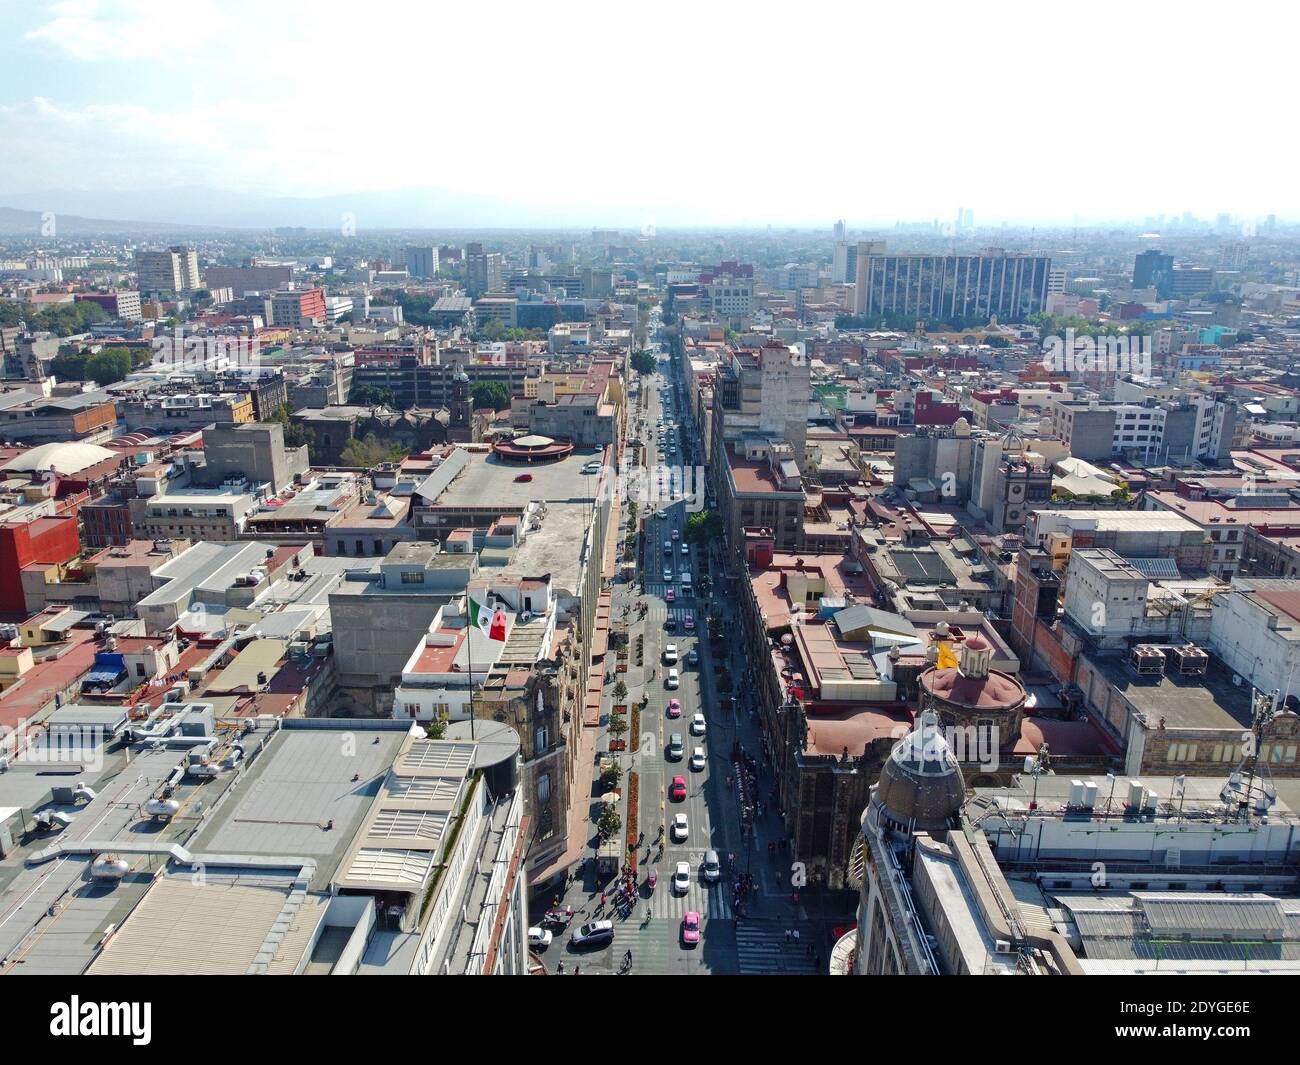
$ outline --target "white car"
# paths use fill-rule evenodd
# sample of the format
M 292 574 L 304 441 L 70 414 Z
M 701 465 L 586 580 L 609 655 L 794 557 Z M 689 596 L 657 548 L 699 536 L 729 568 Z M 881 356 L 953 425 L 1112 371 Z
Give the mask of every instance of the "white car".
M 685 861 L 676 863 L 672 884 L 674 892 L 685 894 L 689 890 L 691 878 L 691 873 L 689 864 Z
M 598 473 L 601 468 L 601 462 L 590 462 L 583 466 L 582 472 L 585 474 L 591 474 Z
M 671 836 L 674 841 L 681 843 L 687 840 L 689 832 L 688 816 L 684 813 L 679 813 L 673 817 L 671 824 Z
M 676 690 L 679 686 L 680 680 L 679 671 L 675 668 L 670 668 L 665 683 L 668 690 Z
M 690 730 L 693 735 L 703 736 L 706 731 L 706 722 L 703 713 L 697 713 L 691 718 Z
M 663 571 L 663 579 L 665 583 L 671 583 L 674 578 L 674 573 L 671 568 L 665 567 Z
M 690 548 L 688 543 L 682 541 L 681 546 L 681 555 L 685 556 L 689 556 L 690 552 Z
M 549 930 L 537 926 L 528 928 L 528 938 L 529 946 L 540 949 L 545 949 L 550 946 L 553 940 L 553 933 Z
M 663 654 L 664 662 L 669 665 L 673 665 L 677 663 L 678 659 L 678 649 L 676 644 L 669 643 L 665 646 Z
M 694 748 L 689 764 L 692 771 L 703 771 L 706 766 L 706 756 L 703 747 L 698 746 Z

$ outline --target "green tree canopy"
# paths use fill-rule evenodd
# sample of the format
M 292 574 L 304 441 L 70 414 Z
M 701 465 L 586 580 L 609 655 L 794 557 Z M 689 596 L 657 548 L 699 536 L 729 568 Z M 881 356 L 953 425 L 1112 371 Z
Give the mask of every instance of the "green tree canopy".
M 407 452 L 399 445 L 395 444 L 385 447 L 373 433 L 369 433 L 363 438 L 350 440 L 343 448 L 340 454 L 340 461 L 343 466 L 369 469 L 385 461 L 398 461 L 406 456 Z
M 725 533 L 724 521 L 718 513 L 708 510 L 703 510 L 688 515 L 684 535 L 687 541 L 702 544 L 713 540 L 722 538 Z
M 101 387 L 123 380 L 133 368 L 133 359 L 129 349 L 119 348 L 107 348 L 91 356 L 85 361 L 85 375 Z
M 504 409 L 510 405 L 510 394 L 506 385 L 499 381 L 481 381 L 474 385 L 471 392 L 475 409 L 491 409 L 495 411 Z
M 353 388 L 351 398 L 352 403 L 360 405 L 394 407 L 394 396 L 392 390 L 386 387 L 370 385 L 363 385 Z
M 656 361 L 654 357 L 650 352 L 643 350 L 639 350 L 634 352 L 631 358 L 631 366 L 638 374 L 649 374 L 654 372 L 656 368 Z

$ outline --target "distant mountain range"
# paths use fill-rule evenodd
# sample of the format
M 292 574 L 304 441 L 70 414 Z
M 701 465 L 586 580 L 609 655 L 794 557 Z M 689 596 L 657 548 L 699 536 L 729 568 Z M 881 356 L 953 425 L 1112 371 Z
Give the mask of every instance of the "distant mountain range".
M 18 209 L 11 207 L 0 207 L 0 236 L 26 236 L 37 240 L 51 236 L 150 235 L 188 232 L 200 227 L 144 221 L 116 220 L 81 216 L 76 214 L 56 212 L 53 220 L 54 233 L 46 229 L 46 220 L 44 211 Z
M 39 233 L 42 213 L 56 212 L 59 233 L 178 231 L 182 229 L 263 229 L 293 227 L 340 232 L 350 222 L 359 231 L 367 229 L 577 227 L 612 224 L 584 210 L 480 194 L 416 188 L 337 195 L 316 198 L 255 195 L 202 187 L 184 187 L 168 189 L 115 191 L 49 190 L 38 193 L 0 194 L 0 233 Z

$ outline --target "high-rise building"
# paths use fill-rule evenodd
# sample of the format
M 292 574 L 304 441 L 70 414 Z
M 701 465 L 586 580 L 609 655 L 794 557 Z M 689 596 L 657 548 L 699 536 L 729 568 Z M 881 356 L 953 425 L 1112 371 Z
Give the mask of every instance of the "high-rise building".
M 189 247 L 175 246 L 163 251 L 137 251 L 136 256 L 136 269 L 139 279 L 139 290 L 145 293 L 188 293 L 196 290 L 201 286 L 196 249 Z
M 885 241 L 861 241 L 847 253 L 854 259 L 852 279 L 856 286 L 859 279 L 865 277 L 871 255 L 885 255 L 886 247 Z M 865 298 L 865 293 L 859 286 L 855 291 L 854 313 L 859 315 L 863 313 Z
M 835 224 L 833 228 L 833 239 L 837 242 L 843 242 L 846 237 L 846 225 L 844 220 L 840 219 Z
M 1168 283 L 1168 295 L 1178 298 L 1185 298 L 1199 295 L 1211 291 L 1214 286 L 1214 269 L 1187 265 L 1177 265 L 1171 270 Z
M 1224 269 L 1235 270 L 1240 270 L 1246 267 L 1249 255 L 1250 245 L 1244 241 L 1225 242 L 1221 250 L 1220 257 L 1221 265 Z
M 410 245 L 405 248 L 405 263 L 410 276 L 414 278 L 428 279 L 436 276 L 439 269 L 439 252 L 437 246 L 420 246 Z
M 501 253 L 484 251 L 481 243 L 467 243 L 465 250 L 466 290 L 471 297 L 477 297 L 489 292 L 498 292 L 502 290 L 503 260 Z
M 832 266 L 832 282 L 836 284 L 844 284 L 853 283 L 856 277 L 857 256 L 856 247 L 853 243 L 841 240 L 834 244 Z
M 1169 277 L 1173 268 L 1173 256 L 1154 249 L 1150 249 L 1135 256 L 1133 283 L 1135 289 L 1155 288 L 1159 290 L 1167 289 Z
M 1050 266 L 1048 257 L 1013 254 L 993 248 L 977 255 L 923 255 L 873 254 L 859 246 L 854 312 L 859 315 L 903 314 L 912 317 L 954 321 L 959 319 L 996 317 L 1002 321 L 1019 321 L 1029 315 L 1045 310 Z

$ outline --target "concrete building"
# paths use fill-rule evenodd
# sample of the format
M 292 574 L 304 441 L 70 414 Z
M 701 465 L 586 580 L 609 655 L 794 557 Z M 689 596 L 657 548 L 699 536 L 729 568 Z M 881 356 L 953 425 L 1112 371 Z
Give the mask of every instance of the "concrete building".
M 205 459 L 204 479 L 206 484 L 219 485 L 234 478 L 269 487 L 271 493 L 279 493 L 309 470 L 307 447 L 286 448 L 283 439 L 283 426 L 275 421 L 222 426 L 214 425 L 203 430 L 203 447 Z
M 334 637 L 334 654 L 341 696 L 352 714 L 381 717 L 392 716 L 393 690 L 400 682 L 415 643 L 425 635 L 443 607 L 465 589 L 467 583 L 479 575 L 478 555 L 442 553 L 436 544 L 424 542 L 399 543 L 372 569 L 332 591 L 328 598 Z
M 978 789 L 966 800 L 959 769 L 936 718 L 923 716 L 916 729 L 897 744 L 865 809 L 851 876 L 861 892 L 857 922 L 832 950 L 830 972 L 842 975 L 1061 975 L 1282 973 L 1296 971 L 1291 914 L 1300 912 L 1298 885 L 1286 859 L 1298 820 L 1285 809 L 1266 818 L 1225 810 L 1219 795 L 1224 780 L 1185 779 L 1178 799 L 1153 782 L 1131 779 L 1119 788 L 1085 777 L 1028 774 L 1008 786 Z
M 502 292 L 503 280 L 503 258 L 500 252 L 485 252 L 481 243 L 472 242 L 466 245 L 464 258 L 466 291 L 470 297 L 476 299 L 488 293 Z
M 431 279 L 437 276 L 440 264 L 438 246 L 412 245 L 407 245 L 404 251 L 405 264 L 410 276 L 419 279 Z
M 164 251 L 136 251 L 135 264 L 140 292 L 152 295 L 172 294 L 178 295 L 191 293 L 201 287 L 201 283 L 196 250 L 192 247 L 174 246 Z
M 213 703 L 174 703 L 125 729 L 123 713 L 68 706 L 64 731 L 88 750 L 81 771 L 90 797 L 79 800 L 27 768 L 0 777 L 0 807 L 86 817 L 96 828 L 94 840 L 34 835 L 0 855 L 0 905 L 20 916 L 0 927 L 0 959 L 22 957 L 23 971 L 51 975 L 149 976 L 218 975 L 511 975 L 529 972 L 524 853 L 531 829 L 517 785 L 518 737 L 496 724 L 475 739 L 428 740 L 400 723 L 256 718 L 233 734 L 215 730 Z M 153 875 L 119 877 L 105 896 L 74 889 L 81 882 L 108 882 L 93 869 L 102 852 L 153 865 Z M 141 835 L 140 808 L 165 794 L 190 811 L 183 824 L 162 817 Z
M 996 317 L 1000 321 L 1016 321 L 1045 310 L 1050 258 L 1010 254 L 997 248 L 978 255 L 916 255 L 859 253 L 855 294 L 855 313 L 861 316 L 894 314 L 948 321 Z

